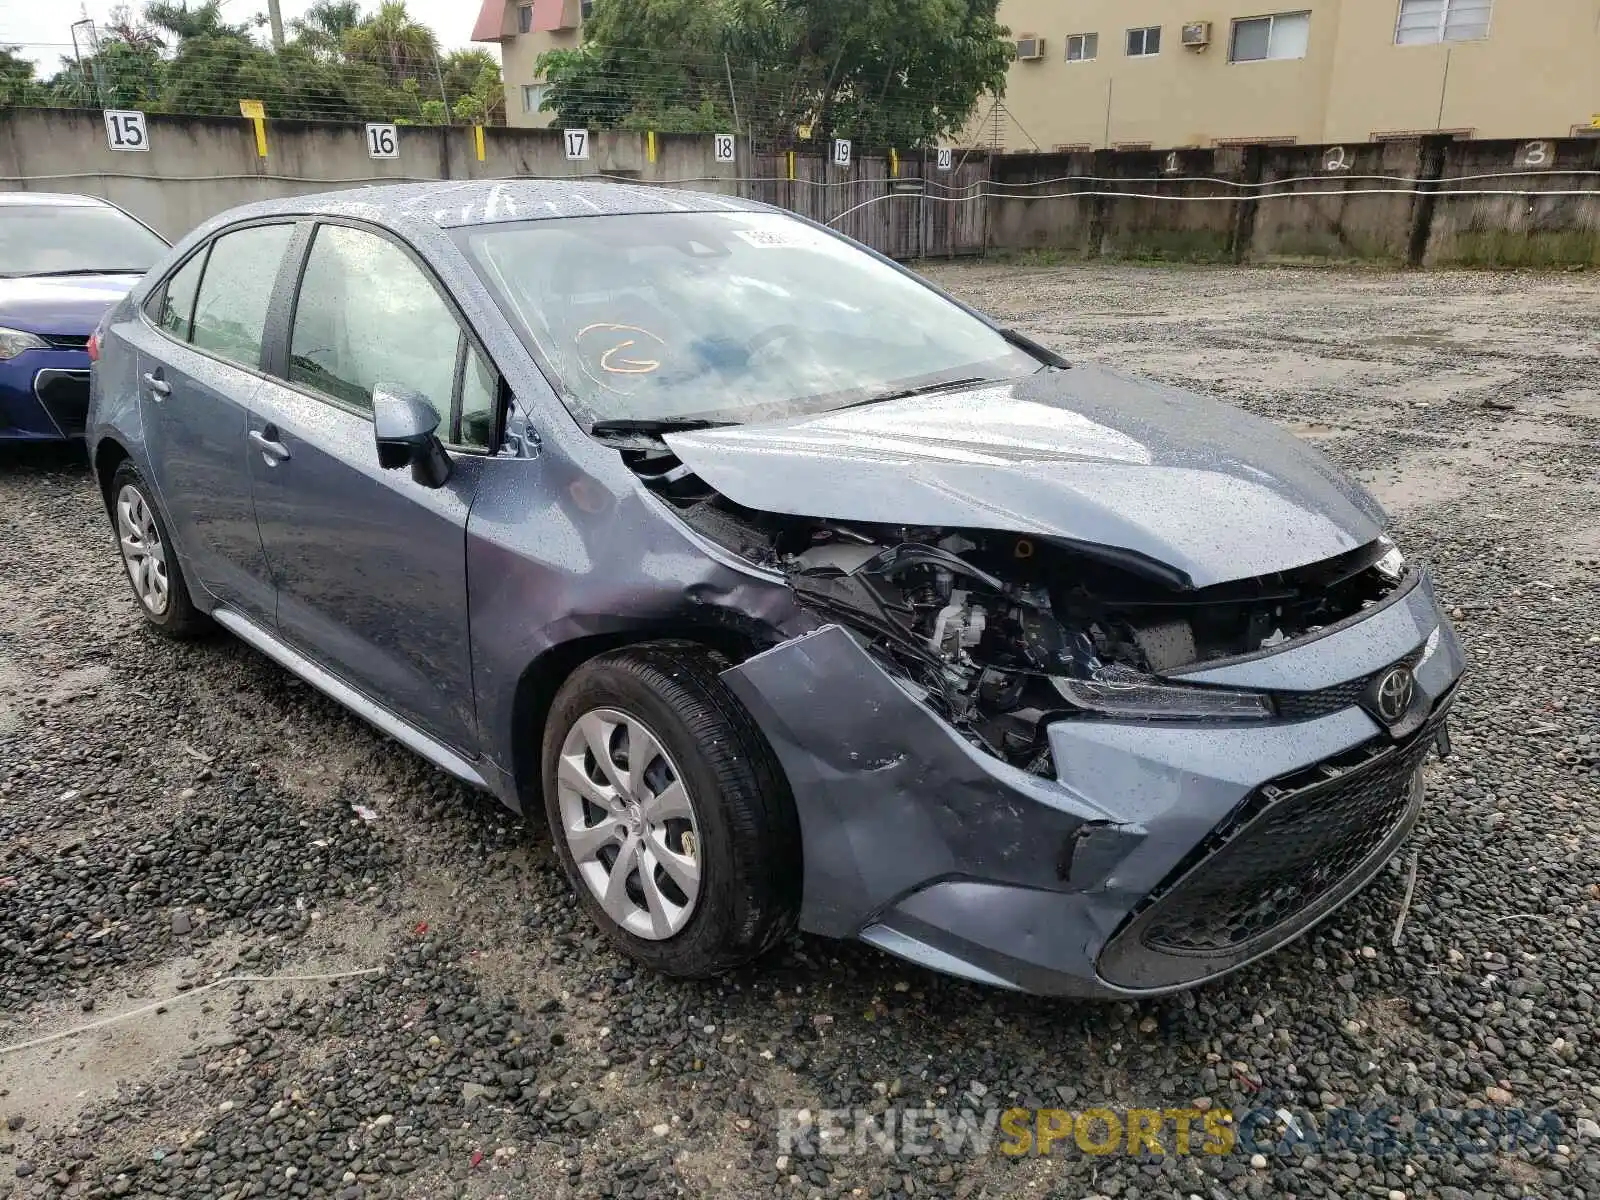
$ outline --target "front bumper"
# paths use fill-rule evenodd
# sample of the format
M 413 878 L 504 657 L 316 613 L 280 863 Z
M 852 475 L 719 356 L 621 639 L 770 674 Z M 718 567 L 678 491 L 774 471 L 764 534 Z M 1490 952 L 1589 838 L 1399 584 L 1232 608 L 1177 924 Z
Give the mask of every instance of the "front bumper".
M 1045 994 L 1115 997 L 1159 994 L 1213 979 L 1293 939 L 1360 889 L 1394 853 L 1417 818 L 1421 797 L 1420 766 L 1441 727 L 1463 665 L 1461 648 L 1425 577 L 1358 621 L 1282 651 L 1226 666 L 1231 684 L 1319 692 L 1403 660 L 1415 664 L 1416 697 L 1396 736 L 1354 702 L 1308 719 L 1232 725 L 1062 720 L 1047 730 L 1058 778 L 1030 776 L 978 750 L 906 692 L 842 629 L 832 625 L 751 659 L 723 675 L 767 735 L 790 780 L 801 824 L 806 869 L 801 927 L 818 934 L 861 939 L 922 965 L 990 984 Z
M 13 359 L 0 363 L 0 440 L 55 441 L 83 437 L 89 399 L 90 361 L 86 351 L 73 348 L 28 350 Z

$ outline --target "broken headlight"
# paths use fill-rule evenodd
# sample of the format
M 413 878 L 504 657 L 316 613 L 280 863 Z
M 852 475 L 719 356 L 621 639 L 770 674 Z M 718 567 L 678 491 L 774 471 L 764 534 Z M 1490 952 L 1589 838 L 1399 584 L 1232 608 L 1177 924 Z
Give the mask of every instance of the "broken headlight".
M 1399 581 L 1406 572 L 1406 560 L 1403 554 L 1393 541 L 1385 535 L 1379 538 L 1379 545 L 1385 549 L 1385 553 L 1374 565 L 1374 569 L 1390 581 Z
M 1063 698 L 1079 708 L 1109 717 L 1140 720 L 1258 720 L 1271 718 L 1275 713 L 1270 698 L 1262 693 L 1177 684 L 1112 666 L 1096 672 L 1087 680 L 1053 675 L 1051 682 Z

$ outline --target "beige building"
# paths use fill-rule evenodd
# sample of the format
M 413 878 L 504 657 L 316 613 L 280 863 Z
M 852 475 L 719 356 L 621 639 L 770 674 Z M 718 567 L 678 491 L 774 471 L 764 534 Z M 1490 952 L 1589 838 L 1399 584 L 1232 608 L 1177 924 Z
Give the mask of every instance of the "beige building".
M 501 44 L 503 75 L 506 87 L 508 125 L 520 127 L 547 127 L 553 118 L 551 113 L 539 111 L 546 91 L 534 65 L 539 56 L 550 49 L 575 49 L 580 42 L 582 22 L 590 12 L 593 0 L 484 0 L 471 39 L 477 42 L 493 42 Z
M 1435 131 L 1480 138 L 1545 138 L 1600 131 L 1600 0 L 1311 0 L 1276 11 L 1249 7 L 1255 0 L 1171 0 L 1001 0 L 1000 15 L 1019 46 L 1002 101 L 982 100 L 962 142 L 1014 151 L 1124 147 L 1167 148 L 1249 142 L 1342 143 Z M 548 127 L 553 114 L 538 111 L 545 91 L 533 64 L 546 50 L 577 47 L 592 0 L 484 0 L 472 39 L 501 44 L 510 125 Z
M 1438 130 L 1476 138 L 1545 138 L 1600 131 L 1600 4 L 1593 0 L 1314 0 L 1275 11 L 1249 7 L 1251 0 L 1144 0 L 1001 0 L 1000 15 L 1019 45 L 1003 101 L 981 103 L 965 140 L 1008 150 L 1189 147 L 1245 142 L 1343 143 Z

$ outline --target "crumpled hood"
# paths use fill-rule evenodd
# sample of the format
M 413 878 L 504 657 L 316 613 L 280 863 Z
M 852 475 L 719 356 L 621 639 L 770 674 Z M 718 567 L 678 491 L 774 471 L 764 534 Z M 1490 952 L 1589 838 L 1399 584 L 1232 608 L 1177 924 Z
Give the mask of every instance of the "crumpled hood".
M 737 505 L 768 512 L 849 521 L 956 527 L 1023 533 L 1113 548 L 1162 563 L 1198 587 L 1305 566 L 1366 544 L 1381 534 L 1386 518 L 1374 499 L 1312 446 L 1230 405 L 1087 364 L 1007 382 L 771 422 L 666 435 L 671 450 L 699 477 Z
M 125 297 L 141 277 L 132 274 L 88 275 L 0 279 L 0 325 L 33 333 L 73 336 L 89 336 L 109 308 Z

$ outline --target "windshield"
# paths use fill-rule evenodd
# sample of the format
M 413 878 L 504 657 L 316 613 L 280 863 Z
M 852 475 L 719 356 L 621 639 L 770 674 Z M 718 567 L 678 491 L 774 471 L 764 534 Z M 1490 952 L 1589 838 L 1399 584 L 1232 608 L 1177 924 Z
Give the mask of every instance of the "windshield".
M 99 206 L 9 204 L 0 206 L 0 276 L 10 277 L 51 274 L 144 273 L 167 253 L 168 246 L 155 234 L 119 209 Z
M 471 260 L 537 354 L 558 378 L 578 419 L 583 423 L 708 421 L 736 423 L 831 409 L 893 393 L 962 380 L 1012 378 L 1039 370 L 1041 362 L 1015 348 L 999 333 L 907 275 L 835 237 L 780 214 L 715 212 L 556 219 L 467 229 L 458 235 Z

